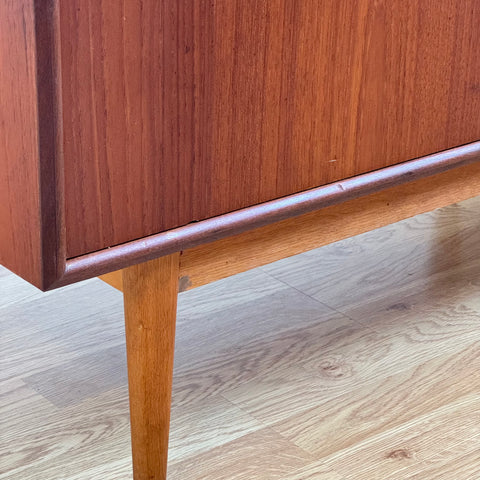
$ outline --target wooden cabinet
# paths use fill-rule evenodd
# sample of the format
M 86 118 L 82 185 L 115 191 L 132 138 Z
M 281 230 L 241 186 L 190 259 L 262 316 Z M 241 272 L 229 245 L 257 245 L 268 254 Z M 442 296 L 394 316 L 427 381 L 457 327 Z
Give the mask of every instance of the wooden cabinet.
M 2 110 L 0 196 L 2 227 L 0 238 L 2 262 L 43 289 L 60 284 L 70 259 L 311 189 L 475 141 L 480 138 L 480 5 L 479 1 L 329 0 L 220 1 L 192 0 L 169 1 L 5 0 L 0 6 L 2 70 L 0 76 Z
M 206 265 L 197 259 L 216 257 L 203 250 L 230 252 L 253 239 L 287 231 L 277 222 L 306 214 L 287 228 L 291 231 L 314 222 L 318 230 L 328 218 L 311 212 L 341 204 L 344 223 L 359 204 L 369 212 L 368 226 L 375 227 L 375 210 L 395 203 L 397 210 L 382 213 L 383 223 L 480 192 L 480 2 L 476 0 L 156 0 L 0 0 L 0 262 L 40 288 L 48 289 L 169 255 L 191 260 L 195 273 Z M 184 274 L 181 259 L 173 271 L 180 272 L 180 289 L 206 282 Z M 269 260 L 316 245 L 310 240 L 295 248 L 291 246 Z M 223 259 L 217 277 L 232 271 L 229 259 Z M 241 269 L 256 265 L 243 259 Z

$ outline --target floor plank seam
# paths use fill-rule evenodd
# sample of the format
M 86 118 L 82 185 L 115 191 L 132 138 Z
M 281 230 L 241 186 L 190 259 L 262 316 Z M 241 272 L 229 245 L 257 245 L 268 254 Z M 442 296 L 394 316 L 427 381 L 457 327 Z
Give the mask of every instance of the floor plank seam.
M 282 283 L 288 287 L 309 298 L 313 300 L 323 306 L 339 314 L 355 323 L 359 323 L 358 321 L 352 318 L 347 314 L 341 311 L 336 308 L 331 306 L 324 302 L 310 295 L 296 287 L 290 284 L 284 280 L 277 277 L 269 272 L 261 268 L 263 267 L 257 267 L 263 272 L 272 278 Z

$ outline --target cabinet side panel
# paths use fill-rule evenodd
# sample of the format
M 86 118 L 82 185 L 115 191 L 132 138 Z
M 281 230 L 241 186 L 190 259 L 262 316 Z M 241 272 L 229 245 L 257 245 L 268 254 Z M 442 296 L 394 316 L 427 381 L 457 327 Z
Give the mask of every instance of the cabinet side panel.
M 225 213 L 444 150 L 480 139 L 480 2 L 476 0 L 261 0 L 142 0 L 126 2 L 111 0 L 70 0 L 61 3 L 62 64 L 67 256 L 73 257 Z
M 33 0 L 1 0 L 0 5 L 0 263 L 32 283 L 42 286 L 42 279 L 39 198 L 37 101 L 36 96 L 35 28 Z

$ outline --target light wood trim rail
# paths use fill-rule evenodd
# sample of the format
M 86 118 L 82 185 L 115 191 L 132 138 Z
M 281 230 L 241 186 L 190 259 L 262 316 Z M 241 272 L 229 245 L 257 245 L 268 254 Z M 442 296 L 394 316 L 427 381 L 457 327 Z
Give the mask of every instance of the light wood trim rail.
M 388 189 L 297 217 L 282 221 L 250 231 L 183 251 L 180 258 L 179 283 L 179 290 L 184 291 L 263 265 L 390 224 L 401 220 L 473 197 L 480 194 L 480 163 L 476 163 Z M 117 289 L 122 290 L 121 270 L 99 277 Z

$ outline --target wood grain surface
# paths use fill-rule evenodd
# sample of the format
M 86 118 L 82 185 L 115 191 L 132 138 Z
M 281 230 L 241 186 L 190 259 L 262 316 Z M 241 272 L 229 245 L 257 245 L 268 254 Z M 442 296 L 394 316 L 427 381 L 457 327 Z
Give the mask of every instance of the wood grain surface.
M 112 0 L 75 0 L 60 3 L 61 53 L 66 199 L 67 257 L 73 257 L 362 173 L 480 139 L 480 51 L 476 46 L 480 21 L 480 3 L 475 0 L 410 1 L 342 0 L 207 1 L 203 0 L 116 2 Z
M 263 265 L 396 222 L 421 213 L 462 201 L 480 194 L 480 162 L 392 188 L 293 218 L 289 219 L 182 251 L 180 259 L 179 282 L 179 291 L 184 291 Z M 101 279 L 122 291 L 122 271 L 118 270 L 101 276 Z
M 36 99 L 36 68 L 34 0 L 9 0 L 0 2 L 0 179 L 0 264 L 16 270 L 19 275 L 38 285 L 42 284 L 42 262 L 41 255 L 39 179 L 38 113 Z
M 422 215 L 180 294 L 178 305 L 168 480 L 472 480 L 480 477 L 480 375 L 480 240 L 479 197 Z M 132 480 L 122 293 L 95 279 L 44 294 L 0 267 L 0 402 L 0 480 Z
M 55 0 L 24 0 L 18 1 L 5 0 L 0 7 L 0 222 L 0 262 L 43 290 L 63 273 L 65 260 L 63 232 L 63 178 L 60 174 L 59 153 L 61 149 L 61 127 L 58 123 L 58 110 L 59 106 L 57 74 L 58 69 L 57 13 Z
M 404 194 L 411 198 L 401 209 L 406 216 L 445 205 L 451 202 L 471 197 L 478 193 L 478 182 L 480 151 L 480 142 L 473 143 L 351 178 L 282 198 L 215 217 L 89 254 L 67 260 L 64 274 L 49 287 L 54 288 L 127 267 L 132 264 L 148 261 L 160 256 L 189 249 L 246 232 L 244 238 L 248 238 L 248 231 L 282 220 L 355 199 L 349 206 L 358 204 L 367 206 L 373 225 L 377 224 L 368 195 L 398 185 L 398 189 L 389 189 L 383 199 L 389 207 L 389 196 L 401 207 L 401 199 L 395 197 Z M 405 217 L 397 217 L 395 209 L 388 209 L 382 217 L 383 224 L 388 223 L 389 215 L 394 222 Z M 412 195 L 424 196 L 426 204 L 415 204 Z M 291 246 L 298 253 L 302 251 L 299 243 L 297 249 L 288 242 L 286 253 Z M 305 218 L 312 220 L 306 224 L 315 224 L 315 214 Z M 274 237 L 280 247 L 282 239 Z M 448 171 L 443 176 L 433 174 Z M 411 188 L 407 185 L 418 179 Z M 450 181 L 456 186 L 446 186 Z M 423 190 L 428 190 L 427 196 Z M 251 238 L 255 238 L 254 231 Z
M 124 296 L 130 408 L 133 466 L 135 480 L 166 480 L 172 382 L 178 286 L 179 252 L 144 264 L 132 266 L 124 270 Z
M 181 291 L 197 287 L 243 271 L 263 265 L 356 235 L 394 223 L 412 216 L 446 206 L 475 196 L 480 195 L 480 163 L 461 168 L 395 187 L 370 195 L 352 200 L 295 218 L 290 219 L 194 248 L 183 251 L 181 256 L 179 285 Z
M 177 251 L 325 206 L 310 186 L 344 187 L 330 182 L 368 171 L 375 172 L 373 184 L 382 189 L 392 185 L 381 167 L 477 140 L 480 136 L 478 73 L 479 54 L 474 41 L 478 30 L 479 4 L 472 0 L 411 3 L 364 0 L 352 2 L 276 0 L 272 2 L 184 0 L 180 2 L 141 2 L 29 0 L 19 2 L 5 1 L 2 7 L 1 95 L 0 262 L 44 290 Z M 367 191 L 348 188 L 344 197 L 335 194 L 335 203 Z M 288 194 L 304 197 L 300 211 Z M 67 256 L 83 254 L 67 265 Z M 99 256 L 82 255 L 103 248 Z M 412 173 L 405 170 L 402 182 Z

